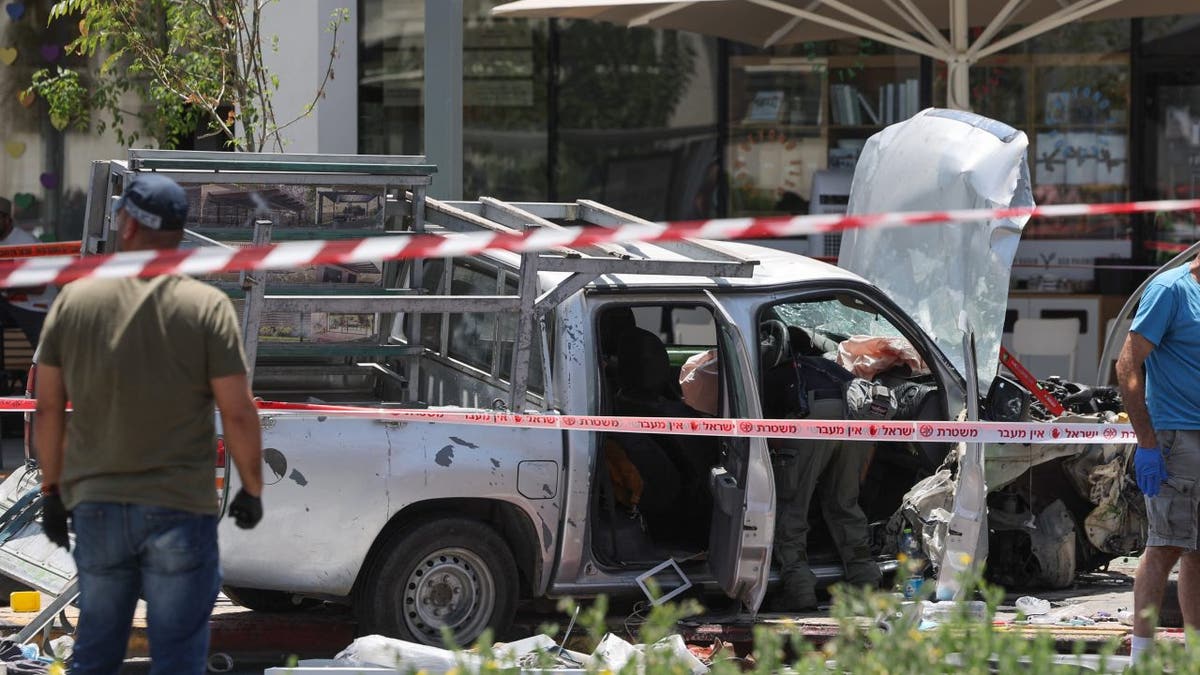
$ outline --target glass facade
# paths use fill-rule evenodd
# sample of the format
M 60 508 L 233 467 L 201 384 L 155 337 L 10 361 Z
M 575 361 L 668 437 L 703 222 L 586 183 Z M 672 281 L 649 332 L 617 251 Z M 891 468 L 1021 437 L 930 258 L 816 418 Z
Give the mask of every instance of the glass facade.
M 868 137 L 887 125 L 910 117 L 929 99 L 920 81 L 920 59 L 868 41 L 847 40 L 762 50 L 736 45 L 730 47 L 726 157 L 729 215 L 799 214 L 843 210 L 852 170 Z M 840 188 L 830 193 L 829 186 Z
M 1146 136 L 1140 140 L 1145 153 L 1144 170 L 1137 173 L 1141 184 L 1134 182 L 1140 197 L 1147 199 L 1200 199 L 1200 71 L 1196 67 L 1200 41 L 1200 16 L 1145 19 L 1140 35 L 1141 67 L 1145 74 L 1139 82 L 1142 96 L 1147 103 L 1144 126 Z M 1143 248 L 1161 261 L 1173 256 L 1200 238 L 1200 216 L 1195 212 L 1162 213 L 1145 219 Z
M 708 217 L 714 213 L 718 152 L 717 144 L 716 41 L 671 31 L 631 30 L 613 25 L 587 22 L 564 22 L 557 28 L 557 129 L 555 193 L 563 199 L 590 198 L 652 220 Z
M 839 211 L 843 206 L 851 172 L 866 139 L 885 126 L 945 100 L 945 65 L 866 40 L 845 40 L 762 49 L 690 34 L 580 21 L 502 21 L 488 16 L 496 0 L 466 0 L 464 11 L 464 196 L 492 194 L 510 199 L 596 199 L 646 219 L 672 219 Z M 1200 75 L 1194 66 L 1200 42 L 1200 16 L 1075 23 L 1016 45 L 973 66 L 969 93 L 974 110 L 1027 132 L 1035 199 L 1039 204 L 1120 202 L 1136 199 L 1190 197 L 1200 189 Z M 420 153 L 424 0 L 362 0 L 360 152 Z M 1034 220 L 1024 234 L 1032 249 L 1064 240 L 1087 241 L 1096 254 L 1146 262 L 1200 234 L 1194 214 L 1153 217 L 1102 216 Z M 794 248 L 810 254 L 836 255 L 836 240 L 827 251 L 803 241 Z
M 630 30 L 599 23 L 501 20 L 489 16 L 492 0 L 468 0 L 464 4 L 463 99 L 463 194 L 467 199 L 492 194 L 509 200 L 594 199 L 649 219 L 714 216 L 718 159 L 717 136 L 717 40 L 670 31 Z M 424 0 L 362 0 L 360 16 L 360 153 L 421 154 L 423 144 Z

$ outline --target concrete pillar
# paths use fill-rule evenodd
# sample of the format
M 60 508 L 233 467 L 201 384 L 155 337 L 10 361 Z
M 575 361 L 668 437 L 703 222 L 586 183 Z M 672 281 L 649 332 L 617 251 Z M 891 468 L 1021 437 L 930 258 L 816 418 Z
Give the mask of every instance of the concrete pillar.
M 462 199 L 463 154 L 462 132 L 463 88 L 463 0 L 425 0 L 424 93 L 424 153 L 439 169 L 428 192 L 429 196 L 441 199 Z
M 265 65 L 279 78 L 279 89 L 273 94 L 273 105 L 277 123 L 281 126 L 297 119 L 281 132 L 284 144 L 283 151 L 293 153 L 329 153 L 356 154 L 358 150 L 358 30 L 357 3 L 343 0 L 312 0 L 304 2 L 267 3 L 262 11 L 263 56 Z M 324 79 L 335 37 L 328 29 L 332 12 L 349 8 L 350 20 L 339 24 L 337 33 L 338 55 L 333 64 L 333 78 Z M 310 113 L 304 114 L 324 83 L 324 93 Z M 272 49 L 270 40 L 274 37 L 278 40 L 277 49 Z M 262 149 L 269 152 L 280 151 L 274 145 Z

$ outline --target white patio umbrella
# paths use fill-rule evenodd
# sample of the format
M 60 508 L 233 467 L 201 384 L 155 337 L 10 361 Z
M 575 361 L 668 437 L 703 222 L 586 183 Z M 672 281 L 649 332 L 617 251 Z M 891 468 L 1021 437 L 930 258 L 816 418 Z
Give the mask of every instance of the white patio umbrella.
M 1183 14 L 1200 12 L 1199 0 L 689 0 L 672 2 L 660 0 L 518 0 L 494 7 L 492 14 L 499 17 L 560 18 L 599 20 L 632 27 L 654 27 L 689 31 L 764 46 L 856 36 L 863 37 L 948 63 L 948 107 L 968 109 L 969 67 L 983 58 L 1048 31 L 1076 21 Z M 972 41 L 967 33 L 972 26 L 982 27 L 982 32 Z M 1010 34 L 997 37 L 1008 26 L 1021 26 Z

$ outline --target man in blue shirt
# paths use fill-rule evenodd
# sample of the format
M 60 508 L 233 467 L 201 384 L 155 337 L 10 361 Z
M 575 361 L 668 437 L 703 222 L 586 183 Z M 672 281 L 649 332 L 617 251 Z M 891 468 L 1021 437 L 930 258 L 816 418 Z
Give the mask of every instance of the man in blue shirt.
M 1145 493 L 1149 530 L 1147 544 L 1134 580 L 1135 619 L 1131 655 L 1138 660 L 1153 644 L 1155 624 L 1145 610 L 1158 611 L 1171 569 L 1181 561 L 1178 591 L 1185 625 L 1193 629 L 1200 628 L 1200 530 L 1198 523 L 1200 464 L 1200 255 L 1189 265 L 1161 274 L 1150 283 L 1143 295 L 1116 367 L 1125 406 L 1137 438 L 1135 469 L 1139 488 Z

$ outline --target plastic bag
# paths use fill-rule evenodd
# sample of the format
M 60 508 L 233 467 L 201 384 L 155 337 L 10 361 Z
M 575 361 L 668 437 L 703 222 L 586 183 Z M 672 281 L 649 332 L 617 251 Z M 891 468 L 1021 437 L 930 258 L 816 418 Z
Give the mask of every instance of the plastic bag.
M 1049 601 L 1032 596 L 1022 596 L 1016 600 L 1015 605 L 1017 610 L 1021 611 L 1027 616 L 1043 615 L 1049 613 L 1051 609 L 1051 605 Z
M 913 375 L 928 374 L 930 370 L 910 342 L 903 337 L 852 336 L 839 344 L 837 352 L 837 363 L 861 378 L 872 380 L 880 373 L 899 365 L 906 365 Z
M 680 370 L 680 385 L 684 402 L 693 409 L 716 417 L 717 409 L 719 378 L 719 357 L 716 349 L 710 349 L 689 357 Z

